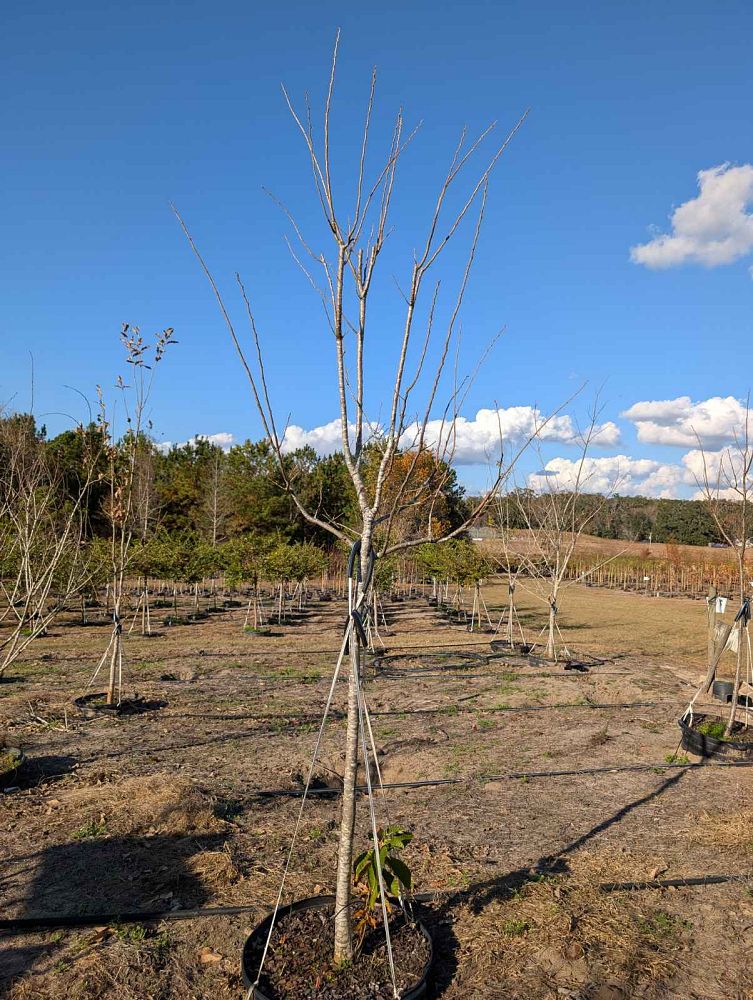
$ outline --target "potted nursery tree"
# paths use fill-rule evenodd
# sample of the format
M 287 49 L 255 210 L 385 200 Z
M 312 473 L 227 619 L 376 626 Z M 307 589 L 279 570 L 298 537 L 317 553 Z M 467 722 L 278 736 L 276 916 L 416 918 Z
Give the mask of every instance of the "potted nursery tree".
M 429 456 L 431 468 L 451 469 L 457 441 L 457 417 L 468 387 L 445 362 L 450 358 L 482 226 L 491 174 L 523 119 L 489 152 L 485 164 L 469 182 L 464 179 L 470 164 L 493 133 L 493 126 L 468 144 L 464 130 L 428 215 L 427 235 L 411 259 L 405 281 L 402 330 L 393 345 L 380 336 L 380 353 L 394 352 L 393 378 L 377 392 L 371 409 L 384 415 L 380 424 L 368 418 L 367 386 L 374 386 L 375 376 L 367 372 L 367 352 L 375 302 L 392 288 L 377 280 L 388 233 L 398 165 L 416 130 L 406 134 L 402 112 L 397 115 L 386 156 L 372 173 L 368 153 L 376 77 L 372 77 L 352 200 L 346 209 L 333 177 L 331 115 L 337 60 L 336 44 L 325 105 L 322 141 L 318 142 L 310 114 L 299 115 L 288 98 L 288 105 L 301 134 L 313 174 L 315 198 L 323 213 L 323 233 L 331 248 L 325 252 L 288 216 L 310 264 L 300 262 L 317 290 L 316 269 L 322 277 L 321 297 L 332 341 L 341 452 L 356 499 L 357 517 L 354 527 L 329 517 L 319 504 L 307 505 L 286 463 L 286 438 L 272 407 L 263 348 L 251 302 L 239 277 L 238 282 L 250 328 L 251 350 L 244 348 L 230 312 L 185 223 L 177 216 L 215 295 L 249 381 L 250 390 L 277 466 L 278 482 L 304 520 L 351 548 L 348 625 L 333 676 L 333 686 L 347 654 L 348 683 L 343 786 L 334 899 L 326 902 L 330 918 L 316 936 L 316 948 L 294 909 L 279 910 L 286 882 L 283 878 L 274 914 L 253 938 L 246 968 L 258 997 L 307 996 L 313 985 L 311 967 L 333 976 L 340 996 L 365 996 L 366 980 L 373 981 L 374 970 L 358 951 L 363 922 L 384 934 L 389 961 L 379 972 L 397 996 L 415 996 L 429 953 L 420 933 L 393 908 L 409 887 L 410 877 L 397 855 L 410 838 L 404 831 L 378 830 L 375 811 L 370 811 L 371 848 L 355 857 L 357 770 L 361 755 L 369 784 L 375 755 L 364 689 L 362 617 L 368 602 L 374 557 L 459 535 L 488 508 L 507 475 L 500 448 L 489 488 L 455 528 L 438 530 L 434 510 L 446 484 L 444 477 L 414 475 Z M 465 232 L 469 241 L 453 291 L 447 301 L 441 298 L 438 278 L 446 262 L 445 249 Z M 407 513 L 412 514 L 408 531 L 401 530 Z M 365 899 L 365 907 L 353 907 L 356 897 Z M 281 943 L 295 934 L 295 947 Z

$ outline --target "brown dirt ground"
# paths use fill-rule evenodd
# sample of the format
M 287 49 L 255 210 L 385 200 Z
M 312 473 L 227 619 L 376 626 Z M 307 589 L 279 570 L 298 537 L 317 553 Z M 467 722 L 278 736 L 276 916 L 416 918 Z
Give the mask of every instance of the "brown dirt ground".
M 598 891 L 603 881 L 753 872 L 753 797 L 748 769 L 659 769 L 679 749 L 677 721 L 704 669 L 705 609 L 701 602 L 649 598 L 572 586 L 561 597 L 562 632 L 572 651 L 605 659 L 586 673 L 511 666 L 497 659 L 446 660 L 431 653 L 489 653 L 488 638 L 443 623 L 423 599 L 389 603 L 385 642 L 400 658 L 373 665 L 368 691 L 384 781 L 464 779 L 443 785 L 388 790 L 382 809 L 416 835 L 406 854 L 419 892 L 436 894 L 423 910 L 435 937 L 437 959 L 431 997 L 608 1000 L 639 998 L 753 999 L 753 901 L 747 883 L 611 894 Z M 343 620 L 343 604 L 313 604 L 301 623 L 282 627 L 276 639 L 243 635 L 240 608 L 191 625 L 161 628 L 159 636 L 127 638 L 126 691 L 169 703 L 160 711 L 116 719 L 82 720 L 73 707 L 107 641 L 107 627 L 60 622 L 0 687 L 0 736 L 28 754 L 18 788 L 0 796 L 0 888 L 3 918 L 230 905 L 250 908 L 239 916 L 121 925 L 111 919 L 94 928 L 0 936 L 0 995 L 13 1000 L 222 1000 L 243 997 L 238 961 L 244 937 L 274 901 L 300 802 L 290 797 L 260 798 L 258 791 L 298 787 L 309 761 Z M 288 884 L 289 899 L 333 890 L 338 800 L 318 795 L 307 804 Z M 337 786 L 343 723 L 339 714 L 326 729 L 317 778 Z M 544 608 L 521 586 L 518 596 L 524 629 L 533 637 L 544 622 Z M 656 768 L 528 778 L 530 773 L 632 765 L 656 764 Z M 484 589 L 495 619 L 507 590 L 501 584 Z M 359 841 L 367 841 L 367 810 L 360 809 Z M 339 686 L 334 708 L 344 707 L 344 688 Z

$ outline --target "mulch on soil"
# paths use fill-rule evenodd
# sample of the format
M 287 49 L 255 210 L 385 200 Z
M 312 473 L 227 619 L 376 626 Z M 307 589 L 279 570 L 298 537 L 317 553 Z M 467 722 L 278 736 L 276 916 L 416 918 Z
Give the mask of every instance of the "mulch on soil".
M 308 909 L 281 916 L 275 925 L 259 986 L 271 1000 L 352 1000 L 357 997 L 372 1000 L 393 1000 L 394 995 L 384 932 L 381 926 L 368 933 L 354 962 L 339 969 L 333 965 L 334 929 L 333 906 L 325 910 Z M 391 942 L 397 987 L 401 993 L 413 988 L 420 982 L 430 955 L 430 948 L 419 928 L 400 915 L 394 915 L 390 920 Z M 250 971 L 256 972 L 264 946 L 264 938 L 260 937 L 251 953 L 253 957 Z

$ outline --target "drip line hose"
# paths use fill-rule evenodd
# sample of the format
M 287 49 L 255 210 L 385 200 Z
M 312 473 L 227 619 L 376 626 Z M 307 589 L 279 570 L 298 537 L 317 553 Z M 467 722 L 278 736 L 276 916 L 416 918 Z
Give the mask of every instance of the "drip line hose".
M 497 781 L 562 777 L 588 776 L 626 772 L 658 772 L 666 770 L 728 769 L 744 768 L 753 766 L 753 760 L 722 764 L 699 763 L 693 764 L 664 763 L 639 765 L 620 765 L 580 769 L 518 772 L 511 772 L 480 777 L 432 779 L 410 782 L 383 783 L 383 788 L 397 790 L 455 785 L 485 784 Z M 251 798 L 299 797 L 304 793 L 300 789 L 274 789 L 254 792 L 250 793 Z M 308 796 L 338 797 L 341 793 L 339 788 L 309 788 Z M 357 792 L 366 792 L 366 786 L 357 786 Z
M 737 882 L 744 883 L 753 880 L 753 873 L 740 873 L 738 874 L 728 874 L 697 876 L 654 880 L 605 883 L 599 885 L 600 891 L 607 893 L 611 892 L 626 891 L 718 885 Z
M 329 647 L 309 649 L 287 649 L 279 647 L 275 649 L 262 650 L 254 649 L 250 657 L 269 656 L 285 657 L 339 653 L 339 647 Z M 199 650 L 170 656 L 171 660 L 195 658 L 231 658 L 236 659 L 240 656 L 247 654 L 247 648 L 229 652 Z M 462 649 L 463 648 L 489 644 L 489 637 L 483 639 L 461 642 L 433 643 L 432 648 Z M 80 656 L 62 656 L 55 654 L 44 654 L 44 662 L 84 662 L 85 658 Z M 390 648 L 394 649 L 422 651 L 423 655 L 427 655 L 425 645 L 416 644 L 390 643 Z M 18 665 L 38 662 L 42 657 L 35 657 L 16 661 Z
M 39 917 L 0 919 L 0 931 L 18 934 L 53 928 L 76 928 L 97 927 L 119 924 L 161 921 L 175 921 L 202 918 L 235 916 L 258 910 L 258 905 L 203 907 L 189 909 L 126 911 L 114 911 L 103 913 L 67 915 L 47 915 Z
M 661 707 L 675 705 L 674 701 L 658 702 L 645 702 L 617 703 L 580 702 L 539 705 L 481 707 L 464 708 L 451 706 L 442 708 L 429 708 L 408 710 L 396 709 L 370 711 L 371 717 L 383 717 L 439 714 L 452 715 L 459 713 L 521 713 L 554 709 L 589 709 L 600 710 Z M 206 713 L 198 714 L 163 715 L 162 718 L 173 720 L 190 719 L 205 719 L 211 721 L 242 721 L 246 720 L 275 721 L 287 720 L 292 723 L 319 717 L 312 714 L 303 712 L 299 713 L 292 712 L 283 714 L 265 713 L 254 713 L 215 715 Z M 329 714 L 333 720 L 339 721 L 345 718 L 345 712 L 335 710 Z
M 0 920 L 0 933 L 18 935 L 58 928 L 73 929 L 161 921 L 179 921 L 244 915 L 259 910 L 258 905 L 201 907 L 189 909 L 149 910 L 120 912 L 116 911 L 81 915 L 48 915 L 37 917 L 12 918 Z M 655 880 L 602 883 L 597 887 L 604 893 L 713 886 L 734 883 L 744 884 L 753 880 L 753 873 L 737 873 L 684 877 Z M 472 886 L 464 890 L 446 889 L 414 894 L 412 898 L 415 902 L 430 903 L 446 896 L 457 896 L 464 899 L 473 898 L 474 890 Z M 547 874 L 543 868 L 538 874 Z

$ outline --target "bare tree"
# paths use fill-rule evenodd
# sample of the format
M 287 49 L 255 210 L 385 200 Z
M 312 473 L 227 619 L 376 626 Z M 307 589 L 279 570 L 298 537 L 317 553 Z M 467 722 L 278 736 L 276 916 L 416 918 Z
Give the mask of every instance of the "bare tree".
M 147 408 L 152 389 L 155 371 L 169 345 L 174 343 L 172 327 L 156 335 L 153 345 L 145 341 L 138 328 L 125 323 L 121 331 L 121 340 L 126 352 L 126 362 L 130 367 L 132 380 L 130 384 L 118 375 L 116 389 L 123 413 L 124 431 L 122 440 L 118 442 L 102 389 L 98 387 L 100 432 L 106 448 L 108 469 L 107 478 L 108 493 L 104 512 L 110 525 L 109 554 L 113 627 L 108 644 L 90 681 L 91 686 L 105 662 L 110 662 L 106 702 L 112 704 L 121 700 L 123 659 L 122 620 L 125 576 L 129 566 L 133 538 L 140 535 L 148 524 L 150 506 L 147 474 L 143 462 L 145 432 L 148 428 Z
M 5 579 L 1 584 L 7 605 L 0 616 L 0 625 L 7 624 L 9 629 L 0 639 L 0 678 L 35 638 L 44 634 L 61 609 L 87 586 L 92 570 L 83 547 L 86 531 L 85 505 L 95 474 L 101 444 L 97 435 L 80 425 L 76 430 L 82 439 L 82 466 L 74 493 L 67 495 L 62 471 L 35 432 L 33 417 L 17 415 L 4 419 L 0 425 L 0 548 L 3 564 L 1 574 Z
M 366 393 L 366 345 L 372 332 L 375 280 L 389 232 L 398 164 L 418 129 L 406 132 L 402 110 L 397 114 L 388 151 L 372 174 L 368 155 L 377 73 L 372 74 L 353 185 L 354 195 L 346 209 L 342 192 L 335 184 L 331 119 L 337 64 L 336 40 L 325 101 L 322 134 L 318 140 L 307 100 L 305 113 L 299 113 L 283 87 L 286 103 L 302 138 L 313 179 L 314 196 L 321 209 L 330 251 L 315 248 L 288 210 L 282 207 L 301 247 L 290 251 L 321 301 L 334 348 L 341 449 L 356 496 L 361 523 L 354 529 L 331 521 L 320 510 L 307 508 L 289 475 L 285 459 L 285 430 L 275 418 L 257 320 L 242 280 L 236 276 L 250 329 L 251 351 L 244 348 L 228 307 L 184 220 L 174 211 L 210 284 L 249 381 L 251 393 L 276 461 L 280 482 L 303 518 L 347 544 L 359 543 L 360 569 L 352 593 L 352 612 L 366 608 L 370 561 L 375 547 L 379 555 L 461 534 L 492 502 L 509 471 L 500 454 L 490 486 L 463 524 L 437 537 L 433 512 L 442 494 L 443 478 L 435 472 L 444 463 L 448 469 L 455 453 L 457 415 L 474 377 L 459 378 L 452 348 L 477 249 L 492 172 L 526 115 L 493 147 L 474 177 L 466 179 L 467 170 L 494 136 L 494 124 L 470 142 L 463 129 L 429 214 L 425 238 L 413 255 L 406 281 L 399 286 L 404 310 L 392 381 L 376 411 L 385 414 L 380 421 L 368 420 Z M 360 643 L 351 640 L 343 791 L 335 904 L 335 962 L 351 961 L 353 950 L 350 910 L 359 736 L 365 753 Z M 432 276 L 449 243 L 464 234 L 463 222 L 469 222 L 467 251 L 439 333 L 440 281 Z M 420 526 L 410 537 L 393 538 L 395 523 L 410 509 L 424 510 Z M 366 445 L 380 449 L 376 474 L 367 480 L 364 472 Z M 406 449 L 412 456 L 395 485 L 396 458 Z M 428 454 L 432 475 L 418 481 L 415 474 Z M 382 352 L 388 346 L 380 336 Z
M 619 479 L 618 475 L 588 503 L 584 503 L 584 495 L 591 493 L 594 471 L 589 451 L 601 432 L 598 406 L 593 406 L 586 429 L 576 431 L 572 442 L 578 446 L 578 453 L 568 476 L 564 478 L 556 473 L 549 475 L 545 469 L 540 436 L 535 444 L 544 473 L 537 477 L 542 483 L 538 491 L 522 490 L 503 498 L 504 502 L 499 505 L 503 541 L 507 546 L 507 563 L 512 564 L 512 533 L 508 530 L 508 504 L 513 502 L 526 529 L 525 548 L 516 556 L 526 580 L 525 586 L 548 604 L 548 624 L 542 631 L 546 633 L 545 657 L 556 662 L 558 658 L 558 639 L 561 635 L 558 620 L 561 592 L 566 585 L 584 580 L 602 564 L 616 558 L 617 554 L 599 562 L 574 580 L 567 580 L 569 566 L 579 540 L 616 490 Z M 571 656 L 565 645 L 563 651 L 566 660 Z
M 743 425 L 736 430 L 733 444 L 714 455 L 707 453 L 698 439 L 701 468 L 697 481 L 702 497 L 720 535 L 735 554 L 738 576 L 738 592 L 740 607 L 733 623 L 723 626 L 714 646 L 710 651 L 707 676 L 702 689 L 707 692 L 711 687 L 722 655 L 729 643 L 734 629 L 733 647 L 736 653 L 736 666 L 732 700 L 724 734 L 729 737 L 735 724 L 740 686 L 743 680 L 751 680 L 751 651 L 748 624 L 750 617 L 750 574 L 746 561 L 753 521 L 753 444 L 751 440 L 751 413 L 749 398 L 746 402 Z
M 226 510 L 222 491 L 224 475 L 224 456 L 220 447 L 214 446 L 210 461 L 209 476 L 205 489 L 203 508 L 204 517 L 206 522 L 208 539 L 211 546 L 214 550 L 220 541 L 226 518 Z

